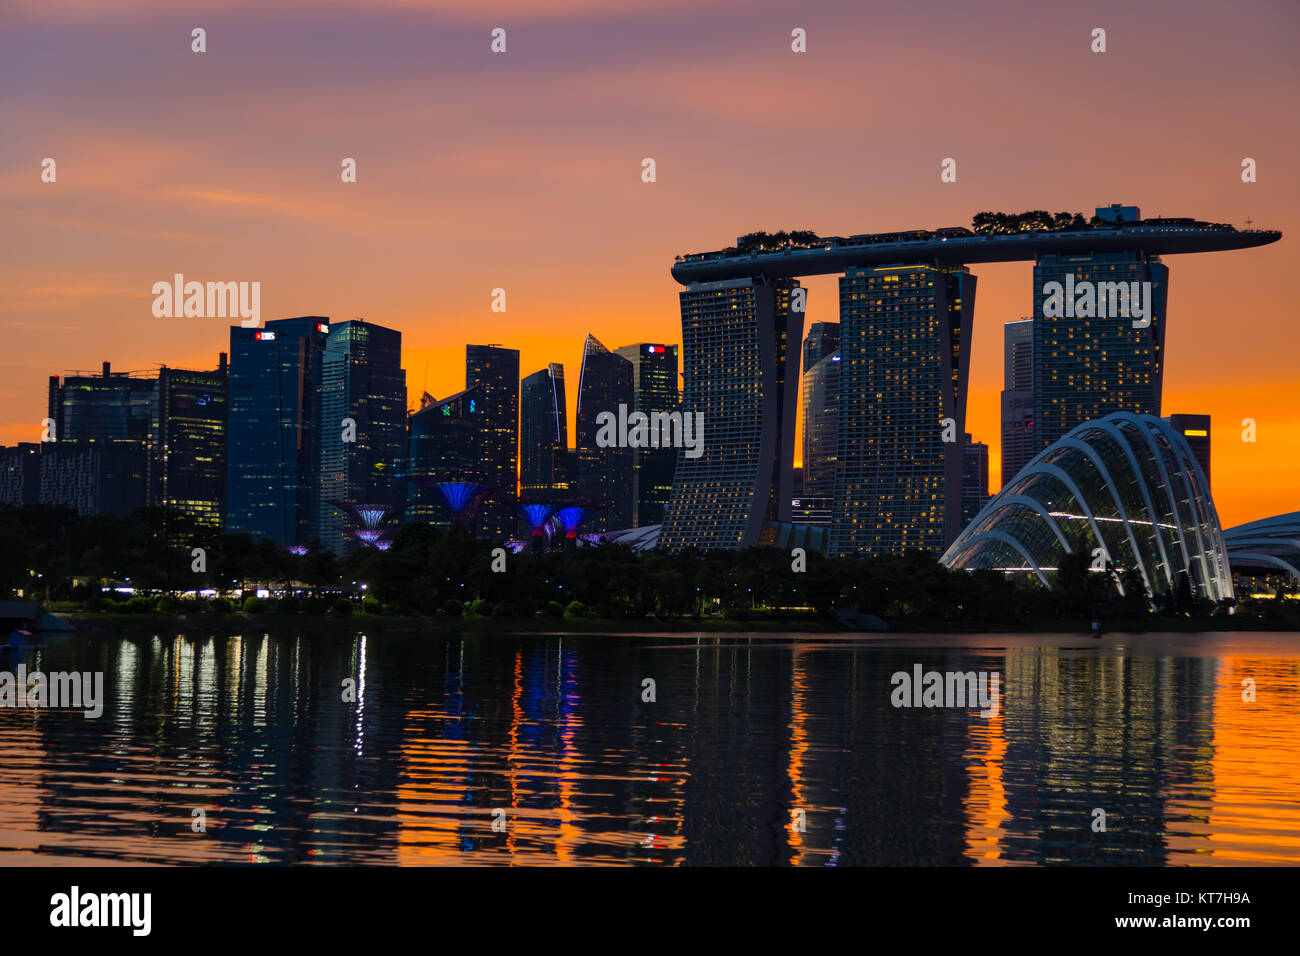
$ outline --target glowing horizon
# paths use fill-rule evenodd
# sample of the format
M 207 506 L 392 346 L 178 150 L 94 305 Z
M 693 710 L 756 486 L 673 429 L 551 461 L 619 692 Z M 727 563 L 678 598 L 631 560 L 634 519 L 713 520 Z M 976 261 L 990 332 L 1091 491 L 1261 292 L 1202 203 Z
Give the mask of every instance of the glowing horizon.
M 1287 162 L 1300 150 L 1300 130 L 1278 118 L 1295 113 L 1300 72 L 1290 49 L 1300 11 L 1261 5 L 1239 15 L 1207 1 L 1180 4 L 1178 16 L 1107 0 L 1082 15 L 1020 1 L 977 12 L 954 0 L 870 11 L 839 0 L 815 0 L 792 14 L 783 3 L 698 0 L 688 23 L 659 3 L 640 8 L 573 0 L 542 11 L 513 1 L 484 18 L 472 4 L 451 0 L 256 4 L 240 0 L 210 14 L 179 11 L 159 0 L 130 0 L 105 11 L 82 0 L 21 0 L 0 37 L 0 75 L 12 91 L 0 159 L 0 199 L 6 211 L 0 290 L 8 348 L 0 367 L 0 442 L 39 441 L 48 376 L 110 360 L 115 369 L 211 368 L 229 344 L 228 319 L 155 319 L 151 285 L 179 273 L 199 281 L 261 281 L 261 319 L 320 314 L 340 322 L 358 316 L 402 332 L 409 405 L 425 390 L 444 397 L 464 389 L 465 344 L 496 342 L 521 350 L 521 377 L 557 361 L 577 370 L 588 330 L 613 348 L 642 341 L 681 345 L 678 286 L 669 273 L 676 255 L 725 246 L 748 231 L 806 228 L 827 236 L 967 224 L 980 209 L 1090 211 L 1113 202 L 1139 204 L 1145 216 L 1181 216 L 1282 230 L 1282 241 L 1259 249 L 1166 257 L 1170 275 L 1163 412 L 1212 415 L 1213 495 L 1224 526 L 1300 509 L 1300 383 L 1291 348 L 1290 250 L 1300 213 Z M 1001 324 L 1031 314 L 1031 264 L 972 265 L 978 280 L 967 431 L 990 446 L 990 492 L 1000 487 Z M 839 320 L 834 277 L 810 278 L 806 322 Z M 1089 52 L 1093 20 L 1109 25 L 1110 51 Z M 790 52 L 791 27 L 808 29 L 808 53 Z M 507 28 L 508 52 L 491 54 L 489 30 Z M 957 158 L 957 182 L 939 181 L 942 158 Z M 207 29 L 207 53 L 191 53 L 191 29 Z M 1242 157 L 1258 161 L 1258 182 L 1241 182 Z M 42 158 L 57 160 L 57 182 L 41 182 Z M 656 159 L 656 183 L 641 182 L 642 158 Z M 494 288 L 507 289 L 507 312 L 490 311 Z M 356 158 L 357 182 L 341 182 L 340 163 Z M 1242 419 L 1257 421 L 1257 442 L 1240 441 Z

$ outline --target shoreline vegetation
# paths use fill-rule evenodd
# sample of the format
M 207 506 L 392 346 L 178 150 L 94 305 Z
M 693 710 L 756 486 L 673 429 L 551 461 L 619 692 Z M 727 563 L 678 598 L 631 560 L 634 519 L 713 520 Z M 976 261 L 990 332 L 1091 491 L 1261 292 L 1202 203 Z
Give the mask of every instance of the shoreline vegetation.
M 130 614 L 62 609 L 56 606 L 49 612 L 71 624 L 76 630 L 64 633 L 98 637 L 139 635 L 143 633 L 244 635 L 309 631 L 334 636 L 362 633 L 369 635 L 424 633 L 455 633 L 474 636 L 503 637 L 563 633 L 618 636 L 703 633 L 720 635 L 745 633 L 853 635 L 1006 634 L 1042 634 L 1091 635 L 1092 621 L 1049 619 L 1024 622 L 1015 626 L 914 621 L 882 630 L 859 629 L 816 618 L 749 619 L 681 618 L 635 620 L 586 617 L 494 617 L 367 613 L 340 615 L 209 613 L 198 614 L 149 612 Z M 1300 646 L 1300 630 L 1275 620 L 1240 614 L 1228 617 L 1204 618 L 1153 616 L 1149 619 L 1101 620 L 1100 634 L 1168 634 L 1295 631 Z
M 1094 568 L 1088 552 L 1078 549 L 1049 573 L 1050 589 L 1029 572 L 948 570 L 933 552 L 829 558 L 812 551 L 759 547 L 735 551 L 664 553 L 604 542 L 556 542 L 557 548 L 538 554 L 416 521 L 400 525 L 388 550 L 364 547 L 342 557 L 314 545 L 292 554 L 268 540 L 220 533 L 167 509 L 139 509 L 128 519 L 105 515 L 81 517 L 70 509 L 36 506 L 20 509 L 0 506 L 0 599 L 39 602 L 42 611 L 67 618 L 81 630 L 153 626 L 204 631 L 303 628 L 335 630 L 472 629 L 487 634 L 568 631 L 599 633 L 695 632 L 924 633 L 1091 633 L 1096 621 L 1101 631 L 1300 630 L 1300 607 L 1295 582 L 1283 580 L 1269 597 L 1256 597 L 1239 587 L 1239 600 L 1214 603 L 1194 595 L 1186 574 L 1150 594 L 1138 569 Z

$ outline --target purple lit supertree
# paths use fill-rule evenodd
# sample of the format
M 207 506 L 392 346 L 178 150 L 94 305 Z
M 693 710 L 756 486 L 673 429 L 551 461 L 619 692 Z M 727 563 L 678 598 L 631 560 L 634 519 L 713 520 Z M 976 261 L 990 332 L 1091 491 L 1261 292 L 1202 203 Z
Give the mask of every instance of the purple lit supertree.
M 331 499 L 328 503 L 342 510 L 347 516 L 352 527 L 348 532 L 350 537 L 365 546 L 386 550 L 392 546 L 392 529 L 383 526 L 384 520 L 393 510 L 390 505 L 378 503 L 361 503 L 355 504 Z
M 595 512 L 607 506 L 607 502 L 602 499 L 577 499 L 550 495 L 523 500 L 522 510 L 529 520 L 532 531 L 532 552 L 543 553 L 552 538 L 561 538 L 565 551 L 577 547 L 581 524 Z
M 544 503 L 526 503 L 521 506 L 521 511 L 530 523 L 531 533 L 531 550 L 535 553 L 543 553 L 546 547 L 547 521 L 552 512 L 553 505 Z
M 436 488 L 442 496 L 451 515 L 451 526 L 455 528 L 459 527 L 467 530 L 473 526 L 474 520 L 481 506 L 497 490 L 497 483 L 487 483 L 467 478 L 454 477 L 443 480 L 427 476 L 415 476 L 410 478 L 411 482 L 427 489 Z
M 564 532 L 565 548 L 570 549 L 576 546 L 578 535 L 578 529 L 584 519 L 591 512 L 588 507 L 580 505 L 571 505 L 560 510 L 555 516 L 563 528 Z

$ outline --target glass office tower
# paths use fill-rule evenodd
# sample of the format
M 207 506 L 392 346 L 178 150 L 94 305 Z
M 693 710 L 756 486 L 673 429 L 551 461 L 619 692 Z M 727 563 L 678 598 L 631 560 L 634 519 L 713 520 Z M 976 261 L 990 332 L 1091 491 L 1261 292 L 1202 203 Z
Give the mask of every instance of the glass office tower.
M 1211 485 L 1211 416 L 1203 415 L 1175 413 L 1162 419 L 1176 432 L 1184 438 L 1205 475 L 1207 487 Z
M 802 379 L 803 434 L 802 451 L 802 497 L 828 498 L 833 495 L 837 449 L 841 356 L 837 350 L 823 356 L 804 372 Z M 805 342 L 805 356 L 809 350 Z
M 619 444 L 602 447 L 597 440 L 600 431 L 598 420 L 603 412 L 612 413 L 617 419 L 621 404 L 630 412 L 635 404 L 632 363 L 609 350 L 589 333 L 585 341 L 576 414 L 576 446 L 579 462 L 579 485 L 581 497 L 597 506 L 588 526 L 593 531 L 621 530 L 632 526 L 634 457 L 632 448 Z
M 105 361 L 99 374 L 87 371 L 49 378 L 48 417 L 54 421 L 53 442 L 44 444 L 52 452 L 58 443 L 76 443 L 81 449 L 65 448 L 43 471 L 41 502 L 54 504 L 70 504 L 86 515 L 100 511 L 124 515 L 151 502 L 151 481 L 155 465 L 152 459 L 159 411 L 159 382 L 156 372 L 112 372 L 110 363 Z M 85 461 L 89 485 L 77 492 L 62 490 L 70 473 L 64 465 L 73 460 Z
M 678 383 L 678 347 L 654 343 L 639 343 L 618 348 L 615 353 L 631 362 L 635 410 L 648 414 L 677 412 L 681 404 Z M 661 523 L 668 499 L 671 494 L 676 461 L 676 451 L 670 447 L 633 449 L 633 501 L 632 526 L 639 527 Z
M 152 501 L 186 513 L 201 525 L 220 529 L 224 521 L 227 473 L 226 448 L 228 369 L 226 353 L 219 353 L 218 369 L 207 371 L 161 367 L 158 377 L 158 418 L 154 446 L 154 471 Z
M 405 504 L 405 467 L 407 454 L 405 373 L 401 366 L 401 332 L 361 320 L 341 322 L 330 327 L 322 356 L 321 391 L 319 525 L 317 535 L 324 547 L 341 555 L 348 549 L 349 520 L 341 505 L 386 505 L 389 518 L 400 517 Z
M 987 503 L 989 498 L 989 449 L 987 444 L 973 441 L 971 434 L 963 434 L 963 445 L 962 504 L 961 523 L 963 530 L 978 514 Z
M 231 327 L 227 444 L 227 480 L 226 533 L 248 533 L 257 538 L 269 538 L 282 547 L 307 545 L 316 533 L 318 518 L 318 492 L 321 359 L 330 325 L 327 317 L 307 316 L 265 322 L 265 329 Z
M 478 514 L 475 530 L 479 534 L 498 539 L 510 537 L 518 530 L 517 503 L 519 460 L 519 394 L 520 380 L 519 351 L 495 345 L 466 345 L 466 389 L 479 385 L 476 407 L 481 409 L 480 444 L 486 479 L 498 485 L 498 489 Z
M 804 375 L 823 359 L 839 348 L 839 323 L 816 322 L 811 324 L 803 342 L 803 359 L 802 370 Z
M 553 362 L 547 367 L 524 378 L 521 383 L 520 406 L 520 487 L 522 495 L 548 495 L 569 490 L 567 430 L 567 411 L 563 365 Z
M 1034 440 L 1033 347 L 1033 319 L 1021 319 L 1003 325 L 1004 351 L 1004 385 L 1001 394 L 1001 481 L 1004 486 L 1011 481 L 1039 450 Z
M 420 410 L 410 416 L 408 422 L 408 504 L 406 512 L 408 520 L 449 525 L 453 517 L 445 493 L 438 488 L 440 482 L 461 485 L 472 494 L 488 485 L 489 465 L 483 461 L 481 450 L 484 409 L 479 399 L 481 387 L 475 386 L 438 402 L 426 393 L 422 398 Z

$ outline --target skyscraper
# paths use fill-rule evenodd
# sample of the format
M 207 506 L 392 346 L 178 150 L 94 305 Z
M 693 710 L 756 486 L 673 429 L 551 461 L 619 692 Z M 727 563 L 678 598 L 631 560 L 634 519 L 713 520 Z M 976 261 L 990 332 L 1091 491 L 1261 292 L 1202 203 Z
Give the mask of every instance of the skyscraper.
M 494 345 L 466 345 L 466 388 L 480 386 L 475 405 L 482 410 L 479 439 L 482 458 L 485 465 L 485 478 L 500 487 L 479 513 L 476 531 L 494 538 L 506 538 L 515 533 L 519 521 L 516 515 L 519 463 L 519 351 Z
M 547 495 L 569 490 L 569 479 L 567 465 L 567 411 L 563 365 L 553 364 L 524 378 L 521 383 L 520 400 L 520 486 L 522 495 Z
M 841 337 L 840 408 L 833 515 L 830 537 L 830 555 L 900 553 L 915 547 L 941 553 L 960 531 L 964 428 L 972 320 L 976 279 L 964 266 L 911 265 L 848 268 L 840 280 Z
M 53 421 L 52 442 L 45 442 L 42 451 L 55 456 L 41 466 L 42 502 L 75 506 L 83 515 L 103 511 L 123 515 L 150 502 L 151 458 L 159 412 L 159 377 L 153 372 L 112 372 L 110 362 L 104 361 L 100 374 L 77 372 L 49 379 L 48 417 Z M 71 480 L 72 462 L 81 462 L 87 476 L 75 480 L 84 486 L 78 492 L 60 483 Z M 74 443 L 78 448 L 67 447 L 54 451 L 55 444 Z
M 762 543 L 768 523 L 790 521 L 793 484 L 793 460 L 799 353 L 807 291 L 795 280 L 749 277 L 688 284 L 680 294 L 683 329 L 683 415 L 702 413 L 704 435 L 700 455 L 691 458 L 680 448 L 672 490 L 658 544 L 667 550 L 744 548 Z
M 400 516 L 405 504 L 405 468 L 407 455 L 405 374 L 401 366 L 401 333 L 360 319 L 330 325 L 322 356 L 321 391 L 319 524 L 317 534 L 323 546 L 338 554 L 347 550 L 349 523 L 345 506 L 386 505 L 389 516 Z
M 1005 487 L 1039 450 L 1034 441 L 1033 331 L 1035 322 L 1030 318 L 1007 323 L 1003 326 L 1004 348 L 1004 385 L 1001 394 L 1001 482 Z
M 40 498 L 40 443 L 19 443 L 11 447 L 0 447 L 0 504 L 21 507 L 38 503 Z
M 330 325 L 327 317 L 307 316 L 265 322 L 265 329 L 231 327 L 227 444 L 227 480 L 226 533 L 246 533 L 271 539 L 281 546 L 307 545 L 317 530 L 319 503 L 319 442 L 321 359 Z
M 467 500 L 488 484 L 489 463 L 484 462 L 481 450 L 483 409 L 478 399 L 482 387 L 474 386 L 438 402 L 426 393 L 422 397 L 420 410 L 411 415 L 408 421 L 408 495 L 407 520 L 445 524 L 451 516 L 447 497 L 438 487 L 441 483 L 454 484 L 465 490 Z
M 805 374 L 824 358 L 839 349 L 840 339 L 839 323 L 823 322 L 815 322 L 810 325 L 808 332 L 803 341 L 803 359 L 802 370 Z
M 837 350 L 823 356 L 804 372 L 802 379 L 803 436 L 802 448 L 802 497 L 832 497 L 834 486 L 838 428 L 841 355 Z M 806 341 L 805 356 L 809 352 Z
M 70 372 L 61 381 L 57 375 L 49 378 L 49 417 L 55 422 L 54 441 L 102 440 L 151 442 L 158 411 L 158 376 L 152 372 L 112 372 L 110 363 L 105 361 L 99 374 L 88 372 Z
M 1207 487 L 1210 487 L 1211 473 L 1211 416 L 1207 415 L 1181 414 L 1175 413 L 1163 419 L 1174 431 L 1183 436 L 1206 477 Z
M 576 443 L 579 461 L 579 489 L 582 497 L 605 505 L 593 514 L 589 527 L 594 531 L 618 530 L 632 527 L 634 458 L 631 447 L 602 447 L 598 441 L 598 417 L 605 412 L 618 416 L 620 404 L 630 411 L 635 402 L 632 363 L 609 350 L 589 333 L 585 341 L 576 414 Z
M 225 517 L 225 494 L 227 477 L 226 444 L 228 374 L 227 357 L 224 352 L 219 355 L 218 368 L 210 371 L 176 369 L 163 366 L 158 373 L 158 417 L 154 443 L 152 497 L 154 502 L 186 513 L 201 525 L 220 529 Z
M 1034 267 L 1033 426 L 1035 452 L 1053 444 L 1076 426 L 1118 411 L 1160 416 L 1168 269 L 1157 257 L 1139 251 L 1088 255 L 1040 255 Z M 1102 311 L 1094 303 L 1091 308 L 1077 308 L 1071 291 L 1082 288 L 1097 290 L 1100 283 L 1141 283 L 1150 282 L 1151 310 L 1148 327 L 1134 328 L 1134 317 L 1088 314 Z M 1045 315 L 1044 304 L 1051 298 L 1045 287 L 1050 283 L 1060 283 L 1065 289 L 1064 305 L 1070 314 L 1060 316 Z
M 615 353 L 631 362 L 634 397 L 633 410 L 649 415 L 659 412 L 675 413 L 681 405 L 678 384 L 678 347 L 654 343 L 639 343 L 618 348 Z M 639 527 L 662 523 L 665 506 L 671 494 L 676 461 L 676 449 L 666 447 L 633 449 L 633 497 L 635 504 L 632 515 L 632 526 Z
M 987 444 L 973 441 L 971 434 L 963 434 L 963 457 L 961 525 L 963 530 L 974 519 L 989 500 L 989 450 Z
M 42 443 L 39 460 L 40 502 L 44 504 L 63 505 L 74 508 L 81 515 L 106 514 L 129 517 L 135 509 L 145 505 L 149 451 L 147 443 L 128 440 L 84 439 Z

